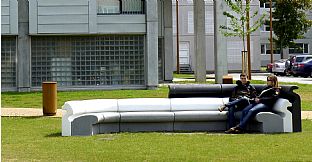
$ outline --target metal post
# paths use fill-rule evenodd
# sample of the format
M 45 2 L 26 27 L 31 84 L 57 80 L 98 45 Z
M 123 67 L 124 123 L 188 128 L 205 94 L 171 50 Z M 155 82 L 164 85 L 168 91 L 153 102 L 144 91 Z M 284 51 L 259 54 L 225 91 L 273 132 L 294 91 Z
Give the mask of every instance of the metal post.
M 178 8 L 179 4 L 179 2 L 180 1 L 176 0 L 176 34 L 177 32 L 176 36 L 177 40 L 176 38 L 177 47 L 176 51 L 177 49 L 177 71 L 176 71 L 178 75 L 180 72 L 179 57 L 179 6 Z
M 247 58 L 248 51 L 242 51 L 242 73 L 247 74 L 248 70 L 247 69 L 247 64 L 248 56 Z
M 251 56 L 250 41 L 250 33 L 248 32 L 250 27 L 249 24 L 250 26 L 249 15 L 249 11 L 248 9 L 246 13 L 247 21 L 246 27 L 247 33 L 247 65 L 248 79 L 251 80 Z M 246 0 L 246 8 L 248 4 L 249 6 L 250 4 L 249 0 Z
M 270 62 L 273 63 L 273 39 L 272 34 L 273 30 L 272 25 L 272 0 L 270 0 Z

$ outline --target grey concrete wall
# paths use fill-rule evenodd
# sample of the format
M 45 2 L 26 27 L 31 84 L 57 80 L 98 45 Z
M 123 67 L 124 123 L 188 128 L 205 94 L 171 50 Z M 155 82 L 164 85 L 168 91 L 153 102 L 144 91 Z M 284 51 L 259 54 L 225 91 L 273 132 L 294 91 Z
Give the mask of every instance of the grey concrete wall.
M 146 84 L 148 89 L 152 89 L 157 87 L 158 85 L 158 21 L 157 0 L 147 0 L 145 5 L 146 7 L 146 31 L 147 29 L 146 38 Z
M 18 33 L 18 4 L 17 0 L 1 0 L 1 34 L 4 35 L 17 35 Z
M 145 15 L 97 15 L 97 5 L 96 0 L 58 0 L 54 1 L 38 0 L 29 0 L 30 34 L 34 35 L 39 34 L 119 34 L 146 33 L 146 28 Z
M 114 33 L 118 34 L 123 33 L 141 33 L 145 34 L 146 32 L 146 16 L 144 15 L 98 15 L 97 18 L 97 33 L 104 33 L 109 34 Z
M 165 0 L 164 3 L 163 9 L 164 13 L 164 47 L 165 57 L 163 65 L 164 65 L 164 80 L 167 81 L 171 81 L 173 78 L 173 63 L 172 65 L 173 59 L 173 48 L 176 46 L 173 46 L 173 39 L 172 20 L 172 2 L 167 0 Z
M 89 2 L 86 0 L 56 0 L 52 1 L 40 0 L 31 0 L 29 7 L 30 15 L 29 13 L 30 21 L 30 33 L 33 34 L 59 33 L 89 33 Z
M 19 27 L 18 33 L 17 54 L 17 84 L 18 91 L 30 91 L 31 83 L 30 64 L 31 66 L 30 58 L 31 60 L 30 48 L 30 44 L 29 27 L 28 4 L 28 0 L 19 0 L 18 3 L 18 29 Z

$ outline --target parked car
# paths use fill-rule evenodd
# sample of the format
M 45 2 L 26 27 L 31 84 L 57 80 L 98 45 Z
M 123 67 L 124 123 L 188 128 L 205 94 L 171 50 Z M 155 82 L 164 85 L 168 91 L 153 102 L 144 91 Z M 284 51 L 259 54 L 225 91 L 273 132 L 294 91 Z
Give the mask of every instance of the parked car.
M 293 71 L 293 75 L 296 76 L 301 76 L 306 77 L 311 76 L 312 78 L 312 59 L 308 60 L 298 63 L 295 63 L 292 69 Z
M 294 68 L 298 68 L 294 66 L 297 64 L 298 66 L 298 64 L 307 60 L 312 59 L 312 55 L 296 55 L 295 58 L 295 60 L 292 67 L 291 72 L 293 76 L 297 76 L 299 75 L 294 73 Z
M 274 73 L 276 75 L 286 75 L 286 71 L 285 62 L 288 60 L 286 59 L 282 59 L 275 61 L 273 64 L 272 69 L 272 73 Z
M 295 62 L 294 60 L 295 63 L 302 62 L 307 60 L 312 59 L 312 55 L 296 55 L 295 58 Z

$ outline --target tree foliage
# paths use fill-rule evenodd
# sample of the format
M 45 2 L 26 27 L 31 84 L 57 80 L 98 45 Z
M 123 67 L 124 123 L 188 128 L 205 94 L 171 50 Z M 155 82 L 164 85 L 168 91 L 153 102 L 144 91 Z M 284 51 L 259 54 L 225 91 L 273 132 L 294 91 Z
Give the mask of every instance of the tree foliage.
M 275 10 L 272 15 L 273 19 L 274 19 L 273 23 L 274 35 L 275 33 L 274 41 L 278 47 L 283 48 L 289 47 L 290 46 L 294 44 L 294 40 L 303 38 L 308 29 L 312 26 L 312 22 L 307 16 L 306 12 L 310 9 L 312 9 L 312 0 L 275 0 Z

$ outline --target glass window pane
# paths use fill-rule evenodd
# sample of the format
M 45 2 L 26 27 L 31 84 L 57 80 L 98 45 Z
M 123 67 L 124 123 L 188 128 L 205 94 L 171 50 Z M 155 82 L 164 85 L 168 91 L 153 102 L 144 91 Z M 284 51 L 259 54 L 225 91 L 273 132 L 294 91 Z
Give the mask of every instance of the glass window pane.
M 97 6 L 99 15 L 100 14 L 113 14 L 120 13 L 120 1 L 118 0 L 97 0 Z
M 122 13 L 125 14 L 143 14 L 144 1 L 140 0 L 123 0 L 122 3 Z
M 265 45 L 263 44 L 261 44 L 261 54 L 265 54 Z
M 14 37 L 3 37 L 5 36 L 1 37 L 1 88 L 6 89 L 4 88 L 9 88 L 16 87 L 16 53 L 17 55 L 16 46 L 16 38 Z
M 52 36 L 45 39 L 41 37 L 32 37 L 32 86 L 41 86 L 41 82 L 44 80 L 49 81 L 57 81 L 59 86 L 71 87 L 80 86 L 84 87 L 89 86 L 125 85 L 141 85 L 145 83 L 144 70 L 144 35 L 121 35 L 119 36 L 92 36 L 88 37 L 84 36 L 71 36 L 65 37 Z M 133 71 L 140 71 L 135 74 L 135 79 L 130 83 L 130 76 Z M 53 46 L 46 43 L 48 41 L 53 42 Z M 125 47 L 131 47 L 131 51 L 127 48 Z M 39 66 L 45 68 L 34 68 Z M 48 53 L 48 55 L 43 55 L 43 53 Z
M 307 54 L 309 53 L 309 49 L 308 46 L 309 48 L 308 44 L 304 44 L 304 53 L 308 53 Z

